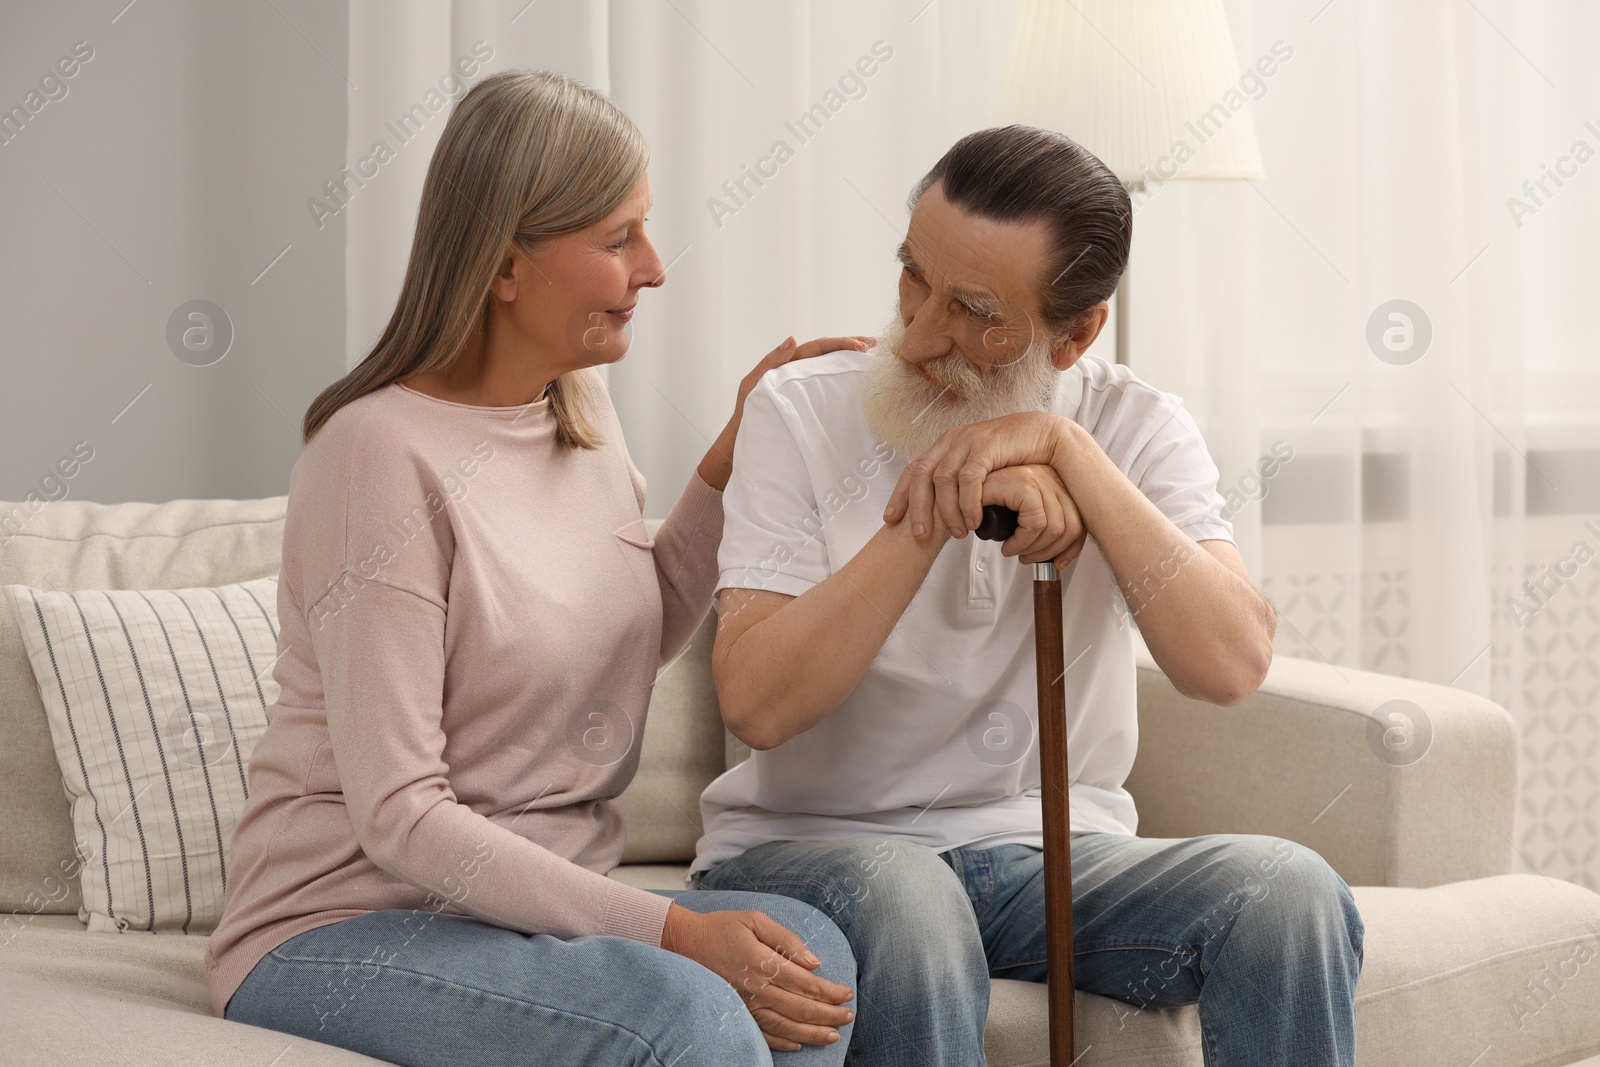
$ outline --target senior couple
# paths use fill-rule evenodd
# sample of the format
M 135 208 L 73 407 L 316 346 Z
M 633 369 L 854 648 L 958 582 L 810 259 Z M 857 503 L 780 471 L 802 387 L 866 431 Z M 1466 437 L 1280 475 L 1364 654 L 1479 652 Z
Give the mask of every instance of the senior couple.
M 1115 604 L 1176 553 L 1187 561 L 1136 616 L 1151 653 L 1182 693 L 1231 705 L 1256 688 L 1270 663 L 1273 617 L 1239 559 L 1201 434 L 1177 399 L 1086 353 L 1128 256 L 1132 214 L 1123 186 L 1068 137 L 1016 125 L 960 139 L 913 189 L 894 314 L 880 336 L 786 341 L 743 378 L 733 415 L 653 538 L 641 520 L 645 489 L 594 364 L 622 359 L 639 291 L 662 284 L 664 267 L 646 232 L 648 148 L 627 116 L 598 94 L 561 75 L 514 70 L 484 78 L 453 110 L 426 175 L 410 259 L 392 320 L 365 360 L 313 401 L 290 485 L 279 596 L 278 699 L 249 766 L 250 799 L 232 840 L 227 909 L 207 951 L 206 976 L 217 1013 L 405 1064 L 981 1065 L 991 977 L 1046 981 L 1039 765 L 1028 561 L 1063 567 L 1070 803 L 1077 986 L 1139 1009 L 1198 1003 L 1208 1064 L 1351 1065 L 1363 926 L 1347 887 L 1316 853 L 1266 836 L 1141 839 L 1125 782 L 1136 753 L 1134 633 Z M 704 833 L 684 891 L 645 891 L 605 877 L 621 858 L 624 831 L 614 801 L 633 777 L 655 671 L 680 651 L 716 597 L 714 676 L 726 725 L 754 751 L 704 792 Z M 397 545 L 393 527 L 464 461 L 475 469 L 470 490 Z M 1017 509 L 1019 531 L 1001 546 L 970 535 L 986 503 Z M 600 755 L 584 735 L 597 712 L 632 732 Z

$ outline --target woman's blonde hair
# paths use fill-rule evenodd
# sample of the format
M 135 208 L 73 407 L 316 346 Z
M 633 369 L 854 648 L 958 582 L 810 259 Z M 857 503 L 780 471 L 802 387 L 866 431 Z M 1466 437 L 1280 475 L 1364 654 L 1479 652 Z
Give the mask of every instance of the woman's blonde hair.
M 596 91 L 565 75 L 544 71 L 509 70 L 490 75 L 471 89 L 454 108 L 433 154 L 423 186 L 412 249 L 397 303 L 384 333 L 361 362 L 312 401 L 302 424 L 306 443 L 339 408 L 404 376 L 448 368 L 490 308 L 490 285 L 511 240 L 531 252 L 542 239 L 588 227 L 616 209 L 644 177 L 650 153 L 640 133 L 623 111 Z M 583 379 L 569 372 L 547 386 L 559 446 L 595 448 L 602 442 L 592 424 Z

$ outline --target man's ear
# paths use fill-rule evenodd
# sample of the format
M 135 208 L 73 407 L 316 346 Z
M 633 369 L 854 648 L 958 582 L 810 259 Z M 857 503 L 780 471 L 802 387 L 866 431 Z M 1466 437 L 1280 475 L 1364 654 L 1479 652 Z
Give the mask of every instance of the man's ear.
M 1076 329 L 1052 345 L 1052 362 L 1059 371 L 1069 369 L 1092 345 L 1107 322 L 1109 315 L 1109 302 L 1101 301 L 1083 313 Z

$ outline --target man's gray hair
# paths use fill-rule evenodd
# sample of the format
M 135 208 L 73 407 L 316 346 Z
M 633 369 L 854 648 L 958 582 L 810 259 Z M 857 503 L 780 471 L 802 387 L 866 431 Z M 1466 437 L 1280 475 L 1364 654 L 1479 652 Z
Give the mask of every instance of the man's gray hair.
M 1021 124 L 979 130 L 960 139 L 914 187 L 907 204 L 912 208 L 935 182 L 941 182 L 943 195 L 951 204 L 977 217 L 1000 222 L 1041 220 L 1049 224 L 1053 238 L 1039 292 L 1045 331 L 1060 337 L 1078 327 L 1083 313 L 1112 294 L 1128 263 L 1133 213 L 1129 195 L 1119 179 L 1092 153 L 1062 134 Z

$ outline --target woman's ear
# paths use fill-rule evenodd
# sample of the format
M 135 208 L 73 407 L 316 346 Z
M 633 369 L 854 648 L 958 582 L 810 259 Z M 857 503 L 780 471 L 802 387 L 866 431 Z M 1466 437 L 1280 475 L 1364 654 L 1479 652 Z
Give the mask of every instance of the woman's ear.
M 531 245 L 514 238 L 507 245 L 490 287 L 491 294 L 505 302 L 513 302 L 520 293 L 533 293 L 543 286 L 550 284 L 550 278 L 536 263 L 537 258 L 548 252 L 548 238 Z
M 490 294 L 499 300 L 510 303 L 516 299 L 520 278 L 531 274 L 533 269 L 525 254 L 513 242 L 507 249 L 501 260 L 493 277 L 489 288 Z

